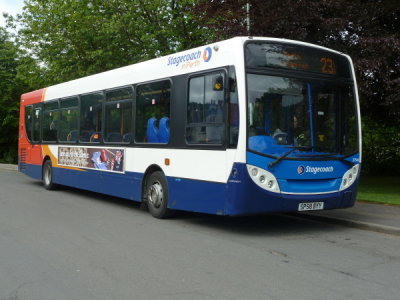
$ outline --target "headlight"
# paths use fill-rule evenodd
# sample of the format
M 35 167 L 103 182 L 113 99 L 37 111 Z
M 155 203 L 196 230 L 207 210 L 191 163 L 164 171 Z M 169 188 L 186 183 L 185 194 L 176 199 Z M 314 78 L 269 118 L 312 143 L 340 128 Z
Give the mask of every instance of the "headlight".
M 341 188 L 340 186 L 340 191 L 346 189 L 352 185 L 357 177 L 359 170 L 359 164 L 355 165 L 345 173 L 342 179 Z
M 247 165 L 248 173 L 249 173 L 251 178 L 257 185 L 266 190 L 272 192 L 279 193 L 280 191 L 279 185 L 277 181 L 277 180 L 273 174 L 265 170 L 251 165 Z
M 272 189 L 274 185 L 274 181 L 273 180 L 269 180 L 267 185 L 269 189 Z

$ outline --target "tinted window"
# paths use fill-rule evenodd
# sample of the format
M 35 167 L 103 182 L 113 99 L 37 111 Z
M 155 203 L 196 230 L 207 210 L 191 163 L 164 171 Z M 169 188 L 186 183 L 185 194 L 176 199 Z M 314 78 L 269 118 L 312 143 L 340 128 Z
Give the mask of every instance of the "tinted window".
M 107 102 L 114 101 L 119 101 L 129 99 L 133 99 L 133 92 L 132 88 L 128 87 L 124 88 L 123 88 L 107 91 L 106 92 L 106 100 Z
M 25 109 L 25 125 L 26 133 L 28 140 L 32 140 L 32 119 L 33 107 L 31 106 L 27 106 Z
M 288 157 L 303 155 L 308 152 L 308 155 L 335 154 L 350 154 L 357 151 L 357 124 L 355 100 L 351 85 L 337 83 L 332 81 L 312 80 L 255 74 L 247 74 L 248 94 L 248 145 L 249 149 L 265 154 L 280 156 L 293 148 Z
M 132 108 L 133 94 L 131 88 L 123 88 L 115 90 L 106 92 L 106 99 L 109 103 L 106 104 L 105 109 L 106 114 L 105 127 L 105 142 L 117 142 L 130 143 L 132 138 Z
M 224 107 L 225 103 L 224 98 L 224 74 L 220 72 L 197 77 L 191 78 L 189 82 L 189 91 L 186 133 L 186 139 L 189 144 L 223 144 L 225 132 L 224 117 Z
M 78 107 L 78 98 L 76 97 L 72 97 L 70 98 L 62 99 L 60 103 L 60 107 L 63 108 Z
M 237 85 L 236 80 L 235 71 L 234 69 L 230 71 L 229 80 L 230 97 L 229 106 L 229 144 L 232 148 L 237 146 L 239 130 L 239 107 L 238 96 Z
M 60 141 L 66 141 L 73 142 L 77 141 L 78 137 L 78 120 L 79 116 L 78 105 L 78 97 L 73 97 L 71 98 L 67 98 L 60 101 L 61 110 L 60 112 L 61 116 L 60 125 L 60 132 L 59 137 Z
M 100 142 L 102 138 L 101 134 L 102 126 L 102 103 L 104 98 L 102 93 L 94 93 L 82 96 L 81 97 L 81 103 L 80 126 L 80 141 L 85 142 L 92 142 L 90 143 Z
M 341 114 L 343 115 L 341 123 L 342 139 L 342 154 L 352 154 L 358 150 L 358 137 L 357 126 L 358 128 L 357 119 L 357 111 L 353 89 L 353 86 L 349 86 L 342 89 L 342 99 Z
M 53 101 L 55 102 L 44 103 L 43 114 L 43 122 L 42 126 L 43 132 L 42 130 L 43 135 L 42 137 L 43 141 L 48 141 L 53 142 L 57 141 L 57 135 L 59 119 L 58 105 L 58 101 Z
M 156 82 L 137 86 L 136 125 L 135 139 L 137 142 L 160 143 L 168 143 L 170 134 L 169 129 L 170 106 L 171 84 L 169 80 L 163 80 L 165 81 Z
M 41 123 L 41 115 L 42 111 L 41 108 L 41 104 L 38 104 L 33 106 L 33 131 L 32 140 L 36 142 L 38 142 L 40 141 Z

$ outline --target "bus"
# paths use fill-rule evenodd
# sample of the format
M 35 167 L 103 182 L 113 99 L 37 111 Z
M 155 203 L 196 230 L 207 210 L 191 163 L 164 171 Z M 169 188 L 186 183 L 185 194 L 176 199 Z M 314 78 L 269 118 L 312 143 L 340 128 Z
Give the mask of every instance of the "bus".
M 237 37 L 33 91 L 21 96 L 19 133 L 19 170 L 29 176 L 42 181 L 45 188 L 50 190 L 62 185 L 102 193 L 143 203 L 155 218 L 165 218 L 178 210 L 230 216 L 279 212 L 322 210 L 351 207 L 355 202 L 360 173 L 361 153 L 361 127 L 359 102 L 354 69 L 350 57 L 337 51 L 311 44 L 292 40 L 260 37 Z

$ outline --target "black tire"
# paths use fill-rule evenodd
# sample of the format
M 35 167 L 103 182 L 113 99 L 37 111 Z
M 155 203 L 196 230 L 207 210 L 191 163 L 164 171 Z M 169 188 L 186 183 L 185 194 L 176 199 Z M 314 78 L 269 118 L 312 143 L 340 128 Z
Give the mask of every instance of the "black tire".
M 43 166 L 42 173 L 43 184 L 46 189 L 49 190 L 55 190 L 57 187 L 57 183 L 56 185 L 53 181 L 53 172 L 51 160 L 46 160 Z
M 172 215 L 172 211 L 168 207 L 168 185 L 166 179 L 164 175 L 161 171 L 157 171 L 152 173 L 146 181 L 146 188 L 145 192 L 146 198 L 145 200 L 147 204 L 149 211 L 153 217 L 161 219 L 167 218 Z

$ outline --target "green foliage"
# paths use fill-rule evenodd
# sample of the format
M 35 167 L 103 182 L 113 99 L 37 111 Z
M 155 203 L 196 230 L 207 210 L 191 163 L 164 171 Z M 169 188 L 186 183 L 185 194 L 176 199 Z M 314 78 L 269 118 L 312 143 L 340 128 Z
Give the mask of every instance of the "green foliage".
M 1 29 L 0 38 L 0 85 L 2 93 L 0 100 L 0 131 L 8 133 L 0 136 L 0 160 L 9 162 L 17 160 L 18 114 L 19 96 L 25 92 L 62 82 L 97 73 L 200 45 L 206 41 L 207 33 L 199 28 L 194 16 L 187 12 L 196 4 L 197 0 L 110 0 L 106 1 L 94 0 L 25 0 L 23 12 L 16 17 L 7 16 L 7 27 L 19 32 L 13 36 L 15 44 L 11 42 L 5 30 Z
M 362 175 L 358 192 L 357 200 L 375 202 L 396 205 L 400 205 L 400 187 L 399 183 L 400 181 L 400 177 L 370 176 L 364 176 Z
M 199 4 L 193 9 L 207 29 L 213 32 L 216 40 L 223 39 L 238 35 L 265 36 L 298 40 L 313 43 L 334 49 L 350 55 L 354 62 L 360 95 L 364 129 L 364 171 L 380 170 L 400 174 L 399 138 L 400 116 L 400 10 L 398 0 L 356 0 L 352 1 L 342 0 L 270 0 L 266 1 L 248 0 L 235 0 L 215 1 L 201 0 Z M 246 4 L 251 4 L 247 15 Z M 246 29 L 250 24 L 250 32 Z
M 400 120 L 396 123 L 387 124 L 373 120 L 373 119 L 364 118 L 362 127 L 363 133 L 363 171 L 370 174 L 393 174 L 391 175 L 399 174 L 400 164 Z
M 0 133 L 0 161 L 16 161 L 19 95 L 24 92 L 123 66 L 207 43 L 219 39 L 240 35 L 268 36 L 301 40 L 323 45 L 350 54 L 354 60 L 362 99 L 361 104 L 363 118 L 364 140 L 363 154 L 364 170 L 371 172 L 378 170 L 400 174 L 399 134 L 400 120 L 400 10 L 396 0 L 361 1 L 331 0 L 324 1 L 312 0 L 275 0 L 263 1 L 229 0 L 219 1 L 197 0 L 26 0 L 23 12 L 17 17 L 8 16 L 8 26 L 18 32 L 12 41 L 4 29 L 0 28 Z M 247 32 L 246 3 L 250 4 L 250 32 Z
M 111 0 L 107 1 L 85 0 L 80 1 L 72 0 L 26 0 L 23 13 L 16 18 L 9 17 L 9 24 L 14 27 L 17 23 L 21 28 L 18 33 L 17 40 L 27 51 L 29 55 L 35 57 L 40 67 L 28 63 L 23 71 L 28 78 L 30 74 L 41 74 L 45 84 L 49 85 L 112 69 L 196 46 L 205 39 L 203 31 L 198 29 L 192 15 L 187 13 L 196 1 L 192 0 L 173 1 L 169 0 Z
M 393 112 L 400 112 L 400 7 L 396 0 L 329 0 L 325 1 L 315 0 L 271 0 L 267 1 L 247 0 L 235 0 L 215 1 L 201 0 L 199 5 L 195 7 L 195 11 L 199 14 L 207 28 L 215 33 L 215 39 L 223 39 L 238 35 L 266 36 L 299 40 L 325 46 L 349 54 L 354 62 L 359 85 L 359 90 L 366 100 L 362 104 L 365 113 L 382 119 L 391 116 Z M 247 16 L 246 3 L 250 3 L 249 17 L 251 30 L 247 33 Z
M 21 89 L 21 83 L 17 77 L 17 70 L 19 63 L 17 56 L 17 48 L 9 39 L 8 35 L 4 28 L 0 27 L 0 109 L 0 162 L 15 163 L 17 156 L 18 123 L 19 111 L 19 93 Z

